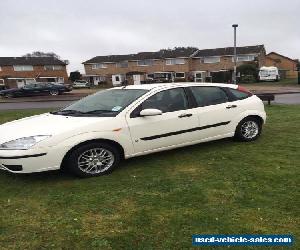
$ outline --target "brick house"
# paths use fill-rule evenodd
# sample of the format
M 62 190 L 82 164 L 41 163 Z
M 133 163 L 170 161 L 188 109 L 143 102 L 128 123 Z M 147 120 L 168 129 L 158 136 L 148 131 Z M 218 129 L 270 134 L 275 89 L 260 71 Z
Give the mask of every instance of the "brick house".
M 58 82 L 62 83 L 68 80 L 68 76 L 66 68 L 67 63 L 54 57 L 0 57 L 0 84 L 3 84 L 8 87 L 21 87 L 28 83 L 33 82 Z
M 265 66 L 274 66 L 278 68 L 280 72 L 281 78 L 297 78 L 298 74 L 297 69 L 297 61 L 283 55 L 279 54 L 275 52 L 270 52 L 270 53 L 266 55 L 266 59 Z
M 126 78 L 133 81 L 145 81 L 149 74 L 167 72 L 173 73 L 175 78 L 185 78 L 185 73 L 189 72 L 189 59 L 192 54 L 197 51 L 197 48 L 176 48 L 172 50 L 162 50 L 155 52 L 141 52 L 136 54 L 120 55 L 98 56 L 84 62 L 83 62 L 86 74 L 85 77 L 92 82 L 97 84 L 101 81 L 105 81 L 111 84 L 114 80 L 118 79 L 121 80 Z M 177 75 L 176 73 L 182 73 Z
M 209 77 L 213 79 L 217 78 L 218 74 L 222 73 L 225 77 L 224 81 L 226 82 L 232 79 L 232 74 L 234 66 L 234 47 L 227 47 L 223 48 L 209 49 L 199 50 L 193 55 L 190 70 L 194 72 L 194 76 L 202 81 L 206 78 Z M 247 63 L 255 63 L 259 68 L 265 64 L 265 57 L 266 53 L 264 45 L 258 45 L 256 46 L 251 46 L 237 47 L 237 66 Z
M 128 80 L 129 84 L 138 84 L 145 81 L 150 78 L 157 75 L 167 76 L 172 81 L 185 81 L 189 80 L 202 82 L 206 81 L 210 77 L 214 80 L 214 75 L 218 72 L 222 73 L 227 72 L 231 79 L 233 65 L 233 47 L 201 50 L 193 47 L 181 48 L 165 49 L 155 52 L 141 52 L 136 54 L 120 55 L 98 56 L 83 62 L 86 74 L 85 78 L 90 81 L 97 84 L 103 82 L 107 82 L 109 86 L 113 83 L 120 83 L 126 79 Z M 263 45 L 238 47 L 237 54 L 238 65 L 248 62 L 253 62 L 260 66 L 264 65 L 265 55 L 265 49 Z

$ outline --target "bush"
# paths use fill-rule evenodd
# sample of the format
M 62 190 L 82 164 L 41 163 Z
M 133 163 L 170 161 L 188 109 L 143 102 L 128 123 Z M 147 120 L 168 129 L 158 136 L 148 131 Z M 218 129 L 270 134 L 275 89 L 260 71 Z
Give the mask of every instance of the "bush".
M 240 77 L 240 81 L 241 83 L 245 83 L 256 82 L 258 79 L 258 67 L 256 63 L 246 63 L 248 64 L 244 64 L 237 67 L 237 72 L 239 73 Z

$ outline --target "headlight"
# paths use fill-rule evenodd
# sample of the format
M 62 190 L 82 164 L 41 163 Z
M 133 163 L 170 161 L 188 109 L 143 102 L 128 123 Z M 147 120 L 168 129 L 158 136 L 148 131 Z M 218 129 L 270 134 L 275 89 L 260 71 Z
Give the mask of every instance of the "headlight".
M 30 148 L 39 142 L 46 139 L 50 137 L 50 135 L 39 135 L 35 136 L 25 137 L 10 141 L 4 143 L 0 145 L 0 149 L 4 149 L 19 150 L 25 150 Z

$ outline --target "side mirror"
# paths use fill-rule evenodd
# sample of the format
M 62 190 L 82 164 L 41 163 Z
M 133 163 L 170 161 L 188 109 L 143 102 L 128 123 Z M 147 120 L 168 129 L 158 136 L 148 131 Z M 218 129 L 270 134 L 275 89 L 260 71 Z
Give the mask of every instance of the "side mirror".
M 155 109 L 145 109 L 140 112 L 140 116 L 152 116 L 161 115 L 163 112 L 161 110 Z

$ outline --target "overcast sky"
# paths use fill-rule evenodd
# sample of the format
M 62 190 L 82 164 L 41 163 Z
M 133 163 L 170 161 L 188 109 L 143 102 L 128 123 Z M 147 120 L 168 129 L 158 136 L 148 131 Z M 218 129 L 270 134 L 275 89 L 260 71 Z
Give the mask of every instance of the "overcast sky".
M 70 61 L 69 71 L 76 70 L 83 72 L 82 62 L 98 55 L 121 54 L 134 53 L 144 51 L 154 51 L 164 48 L 172 48 L 176 46 L 195 46 L 201 49 L 231 46 L 233 45 L 233 30 L 231 25 L 238 22 L 238 46 L 264 44 L 268 52 L 275 51 L 292 58 L 300 58 L 300 0 L 281 1 L 261 0 L 244 1 L 240 0 L 201 0 L 187 0 L 183 1 L 173 0 L 112 0 L 108 1 L 94 0 L 0 0 L 0 56 L 20 56 L 33 51 L 53 52 Z

